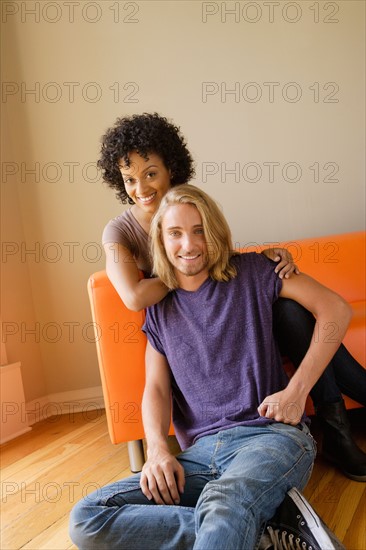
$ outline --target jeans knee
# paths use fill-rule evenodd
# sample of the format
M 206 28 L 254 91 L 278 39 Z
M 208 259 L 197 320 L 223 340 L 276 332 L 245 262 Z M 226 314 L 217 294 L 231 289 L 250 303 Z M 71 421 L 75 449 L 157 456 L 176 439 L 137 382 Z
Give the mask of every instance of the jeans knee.
M 80 550 L 86 549 L 91 550 L 91 548 L 102 548 L 95 539 L 96 533 L 92 526 L 90 507 L 84 498 L 71 509 L 69 523 L 69 531 L 70 537 L 73 542 L 78 548 Z
M 242 503 L 243 497 L 242 499 L 243 487 L 239 480 L 235 481 L 234 480 L 219 479 L 208 482 L 202 491 L 199 500 L 198 505 L 202 504 L 206 507 L 212 505 L 213 510 L 218 508 L 216 507 L 227 508 L 236 507 Z
M 71 539 L 75 545 L 81 548 L 80 540 L 80 536 L 83 530 L 82 528 L 84 515 L 82 511 L 82 500 L 73 507 L 70 513 L 69 522 L 69 532 Z
M 301 490 L 303 490 L 306 486 L 311 477 L 312 472 L 314 467 L 314 460 L 312 460 L 309 464 L 308 468 L 304 470 L 303 476 L 302 477 L 299 481 L 297 485 L 297 487 Z

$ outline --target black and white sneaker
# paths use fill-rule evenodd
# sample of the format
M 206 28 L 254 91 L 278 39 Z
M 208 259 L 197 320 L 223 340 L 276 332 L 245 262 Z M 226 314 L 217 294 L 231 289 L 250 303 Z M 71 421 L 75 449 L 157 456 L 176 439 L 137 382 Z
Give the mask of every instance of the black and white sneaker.
M 259 544 L 259 550 L 345 550 L 345 548 L 319 517 L 306 499 L 296 488 L 292 488 L 286 495 L 285 498 L 277 510 L 273 518 L 267 523 Z

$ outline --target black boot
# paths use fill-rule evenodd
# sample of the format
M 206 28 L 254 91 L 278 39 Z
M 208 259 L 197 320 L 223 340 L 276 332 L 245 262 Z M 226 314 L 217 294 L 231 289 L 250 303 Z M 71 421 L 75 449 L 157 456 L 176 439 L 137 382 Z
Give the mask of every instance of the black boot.
M 343 472 L 348 477 L 356 481 L 366 482 L 366 454 L 357 446 L 352 437 L 344 401 L 333 403 L 324 403 L 316 407 L 316 413 L 321 423 L 323 431 L 323 437 L 322 454 L 329 460 L 336 464 Z

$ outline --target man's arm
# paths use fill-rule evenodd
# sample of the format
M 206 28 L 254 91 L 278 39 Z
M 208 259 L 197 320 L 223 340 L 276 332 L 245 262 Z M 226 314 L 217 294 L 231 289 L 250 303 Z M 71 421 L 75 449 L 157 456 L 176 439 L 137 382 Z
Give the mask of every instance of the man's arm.
M 143 493 L 150 501 L 152 497 L 157 504 L 178 504 L 180 500 L 179 494 L 183 493 L 185 480 L 183 467 L 170 452 L 167 441 L 171 417 L 171 393 L 170 370 L 166 358 L 155 350 L 148 341 L 146 351 L 146 381 L 142 404 L 143 423 L 147 442 L 147 460 L 143 467 L 140 484 Z
M 282 391 L 266 397 L 258 409 L 260 414 L 269 418 L 273 418 L 278 421 L 295 425 L 299 422 L 305 408 L 306 399 L 310 391 L 329 363 L 340 345 L 345 334 L 352 315 L 350 307 L 342 297 L 322 285 L 307 275 L 301 274 L 288 280 L 284 278 L 280 297 L 293 299 L 312 312 L 316 320 L 312 341 L 304 358 L 296 372 L 290 380 L 286 388 Z

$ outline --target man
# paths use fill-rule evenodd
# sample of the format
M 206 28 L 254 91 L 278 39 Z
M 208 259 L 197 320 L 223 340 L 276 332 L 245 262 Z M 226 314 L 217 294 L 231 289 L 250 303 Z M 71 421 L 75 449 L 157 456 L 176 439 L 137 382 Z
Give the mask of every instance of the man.
M 146 355 L 146 382 L 142 411 L 147 443 L 147 459 L 141 474 L 111 485 L 84 499 L 72 512 L 71 536 L 80 549 L 104 548 L 133 549 L 169 549 L 231 550 L 255 548 L 264 525 L 272 517 L 292 487 L 304 488 L 311 474 L 315 450 L 304 413 L 306 397 L 335 352 L 345 333 L 350 319 L 350 308 L 342 298 L 303 274 L 282 281 L 274 273 L 271 262 L 259 254 L 233 254 L 229 227 L 216 204 L 203 192 L 189 184 L 171 189 L 164 198 L 152 223 L 151 236 L 155 272 L 172 291 L 166 298 L 148 310 L 144 327 L 148 340 Z M 314 336 L 304 360 L 290 381 L 285 376 L 272 333 L 272 304 L 280 296 L 296 300 L 316 316 Z M 167 439 L 171 415 L 171 401 L 176 435 L 183 451 L 177 458 L 168 450 Z M 329 329 L 338 331 L 336 341 L 329 338 Z

